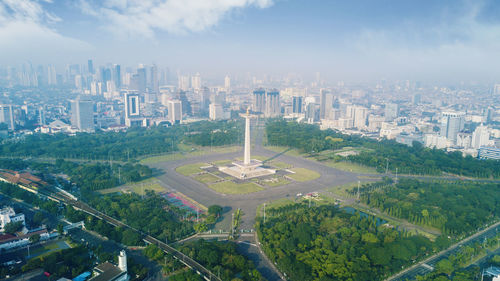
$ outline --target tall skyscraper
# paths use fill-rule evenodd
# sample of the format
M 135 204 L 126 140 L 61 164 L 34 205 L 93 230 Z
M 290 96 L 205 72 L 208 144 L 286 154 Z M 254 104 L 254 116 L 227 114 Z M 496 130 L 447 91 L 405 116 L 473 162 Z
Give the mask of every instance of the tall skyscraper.
M 221 104 L 220 104 L 213 103 L 209 105 L 209 118 L 212 120 L 218 120 L 223 119 L 224 115 L 223 108 Z
M 472 139 L 471 144 L 473 148 L 478 149 L 482 146 L 486 146 L 490 143 L 489 142 L 490 135 L 487 127 L 482 124 L 476 128 L 472 135 Z
M 189 88 L 189 77 L 187 76 L 179 76 L 178 79 L 178 85 L 179 89 L 183 91 L 187 91 Z
M 49 65 L 48 67 L 47 74 L 47 81 L 48 85 L 56 85 L 57 83 L 57 74 L 54 66 L 53 65 Z
M 172 124 L 177 124 L 181 122 L 182 120 L 182 104 L 180 100 L 170 100 L 168 104 L 168 112 L 169 120 L 170 120 Z
M 210 100 L 210 95 L 211 95 L 210 91 L 207 87 L 203 87 L 202 91 L 200 93 L 200 113 L 202 116 L 206 116 L 209 112 Z
M 293 96 L 292 99 L 292 112 L 295 114 L 301 114 L 303 111 L 303 97 L 301 96 Z
M 329 90 L 325 89 L 321 89 L 320 92 L 320 119 L 328 119 L 330 115 L 330 113 L 333 107 L 333 95 Z
M 275 117 L 280 115 L 281 113 L 280 98 L 280 93 L 277 89 L 274 89 L 267 91 L 266 95 L 265 106 L 265 116 L 268 117 Z
M 0 105 L 0 123 L 4 123 L 7 124 L 9 130 L 14 130 L 15 128 L 15 123 L 13 109 L 12 105 Z
M 191 77 L 191 86 L 194 90 L 198 90 L 201 89 L 201 77 L 199 73 L 197 73 L 197 74 Z
M 137 89 L 139 92 L 140 93 L 145 93 L 146 91 L 147 76 L 146 75 L 146 68 L 142 67 L 137 69 L 138 79 L 137 83 L 138 81 Z
M 90 58 L 88 61 L 88 72 L 91 74 L 95 74 L 94 65 L 93 67 L 93 62 Z
M 181 102 L 182 109 L 182 113 L 188 115 L 189 117 L 192 113 L 192 109 L 191 104 L 189 100 L 185 91 L 179 91 L 178 96 L 178 98 Z
M 463 130 L 464 126 L 464 113 L 454 112 L 443 112 L 442 115 L 441 124 L 440 135 L 446 137 L 446 138 L 455 142 L 457 138 L 458 133 Z
M 392 121 L 398 117 L 399 117 L 399 105 L 394 103 L 387 103 L 385 106 L 385 120 L 388 121 Z
M 154 93 L 159 94 L 159 89 L 158 72 L 158 67 L 155 65 L 154 64 L 151 68 L 151 89 Z
M 229 76 L 227 74 L 224 79 L 224 86 L 227 92 L 228 91 L 229 91 L 231 87 L 231 80 Z
M 113 66 L 112 79 L 114 81 L 115 87 L 118 91 L 120 89 L 122 84 L 121 77 L 121 69 L 120 65 L 116 64 Z
M 260 88 L 253 91 L 253 111 L 263 113 L 265 110 L 266 95 L 266 91 L 264 89 Z
M 124 100 L 125 108 L 125 117 L 127 118 L 136 117 L 140 116 L 140 98 L 138 94 L 136 93 L 128 92 L 130 93 L 125 93 L 124 96 L 125 102 Z
M 86 100 L 79 96 L 77 99 L 71 101 L 71 124 L 75 127 L 80 131 L 94 131 L 94 119 L 93 102 L 90 100 Z

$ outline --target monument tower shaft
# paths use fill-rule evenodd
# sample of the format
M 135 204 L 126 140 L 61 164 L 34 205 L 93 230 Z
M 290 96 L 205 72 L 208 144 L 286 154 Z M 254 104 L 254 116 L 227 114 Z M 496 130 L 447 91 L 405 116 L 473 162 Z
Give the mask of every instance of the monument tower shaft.
M 245 117 L 245 137 L 244 156 L 244 163 L 245 165 L 249 165 L 251 161 L 251 154 L 250 149 L 251 151 L 250 136 L 250 118 L 248 114 Z

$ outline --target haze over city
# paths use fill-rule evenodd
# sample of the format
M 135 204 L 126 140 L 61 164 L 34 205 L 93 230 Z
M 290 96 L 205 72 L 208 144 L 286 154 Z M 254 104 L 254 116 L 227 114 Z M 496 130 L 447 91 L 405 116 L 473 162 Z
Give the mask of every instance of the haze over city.
M 88 0 L 68 1 L 5 0 L 0 2 L 0 60 L 5 64 L 14 65 L 26 62 L 37 64 L 54 64 L 60 67 L 92 57 L 99 63 L 118 63 L 131 66 L 141 63 L 154 63 L 183 71 L 198 72 L 211 79 L 229 73 L 235 74 L 253 73 L 280 74 L 297 73 L 311 78 L 316 71 L 333 80 L 355 81 L 385 79 L 402 79 L 451 82 L 470 81 L 493 82 L 500 74 L 498 67 L 500 41 L 499 2 L 492 0 L 470 1 L 347 1 L 251 0 L 229 1 L 92 1 Z
M 460 281 L 500 281 L 500 2 L 495 0 L 331 0 L 0 0 L 0 281 Z

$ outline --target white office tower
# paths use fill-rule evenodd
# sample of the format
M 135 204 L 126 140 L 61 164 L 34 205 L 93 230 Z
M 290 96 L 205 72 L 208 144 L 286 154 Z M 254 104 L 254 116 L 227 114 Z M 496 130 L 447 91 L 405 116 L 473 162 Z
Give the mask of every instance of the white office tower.
M 222 105 L 221 104 L 213 103 L 209 105 L 209 118 L 212 120 L 219 120 L 224 118 L 224 114 Z
M 54 66 L 53 65 L 49 65 L 48 67 L 47 76 L 47 81 L 48 85 L 56 85 L 57 83 L 57 74 Z
M 471 144 L 474 149 L 478 149 L 482 146 L 486 146 L 490 143 L 489 142 L 490 135 L 487 127 L 482 124 L 476 128 L 472 135 L 472 139 Z
M 267 91 L 266 95 L 265 108 L 265 116 L 268 117 L 276 117 L 280 115 L 281 114 L 280 97 L 280 92 L 276 89 L 271 90 Z
M 170 100 L 168 106 L 168 113 L 169 119 L 172 124 L 179 123 L 182 121 L 182 105 L 181 101 L 177 100 Z
M 179 76 L 179 89 L 185 91 L 187 91 L 189 88 L 189 77 L 187 76 Z
M 118 259 L 118 266 L 122 272 L 127 272 L 127 256 L 125 250 L 121 250 Z
M 333 95 L 329 90 L 325 89 L 321 89 L 320 92 L 320 119 L 325 119 L 329 118 L 331 110 L 332 110 L 333 106 Z
M 71 100 L 71 124 L 75 127 L 80 131 L 90 132 L 94 131 L 94 119 L 93 102 L 90 100 L 86 100 L 79 96 L 76 100 Z
M 201 89 L 201 77 L 199 73 L 195 73 L 197 74 L 191 77 L 191 85 L 194 90 L 197 90 Z
M 458 133 L 463 130 L 464 126 L 464 113 L 456 112 L 443 112 L 442 115 L 441 124 L 440 135 L 445 137 L 455 143 L 457 138 Z
M 13 130 L 15 129 L 15 125 L 13 109 L 12 105 L 0 105 L 0 123 L 4 123 L 7 124 L 9 130 Z
M 128 92 L 124 94 L 125 116 L 125 125 L 129 127 L 133 125 L 138 125 L 140 122 L 142 125 L 142 120 L 140 117 L 140 98 L 138 94 L 134 92 Z
M 368 116 L 368 109 L 364 107 L 355 107 L 353 117 L 354 127 L 361 129 L 366 128 L 366 124 Z
M 227 74 L 224 79 L 224 86 L 227 92 L 228 90 L 229 92 L 231 85 L 231 80 L 229 76 Z
M 385 105 L 385 121 L 392 121 L 398 117 L 399 117 L 399 104 L 389 103 Z

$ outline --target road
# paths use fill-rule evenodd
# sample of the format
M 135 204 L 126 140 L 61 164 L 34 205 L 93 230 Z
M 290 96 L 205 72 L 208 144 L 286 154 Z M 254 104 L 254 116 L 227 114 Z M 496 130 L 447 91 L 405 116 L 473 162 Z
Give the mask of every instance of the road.
M 468 237 L 463 240 L 440 252 L 394 275 L 385 280 L 388 281 L 395 281 L 414 280 L 417 275 L 423 275 L 428 273 L 432 271 L 431 268 L 435 267 L 436 263 L 443 259 L 447 258 L 451 255 L 455 254 L 459 251 L 461 247 L 466 246 L 472 244 L 476 242 L 483 242 L 484 238 L 489 238 L 495 236 L 500 230 L 500 221 L 491 226 L 473 235 Z

